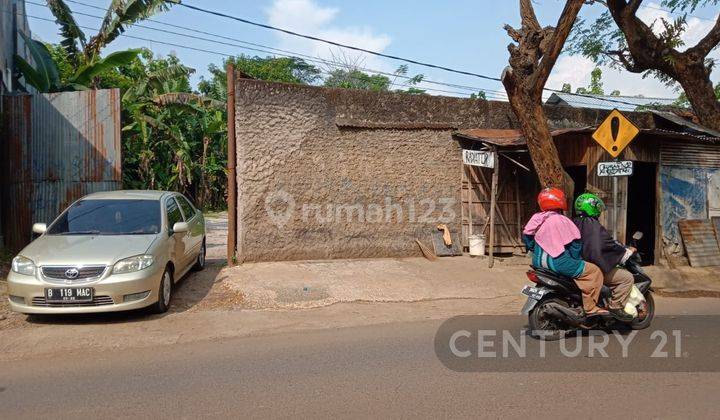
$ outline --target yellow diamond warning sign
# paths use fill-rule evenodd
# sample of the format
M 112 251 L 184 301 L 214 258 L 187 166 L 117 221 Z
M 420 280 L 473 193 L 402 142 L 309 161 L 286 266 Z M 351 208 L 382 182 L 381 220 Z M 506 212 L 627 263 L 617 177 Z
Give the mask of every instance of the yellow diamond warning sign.
M 629 120 L 617 110 L 613 110 L 600 125 L 592 135 L 592 138 L 610 154 L 614 158 L 618 156 L 638 134 L 640 130 Z

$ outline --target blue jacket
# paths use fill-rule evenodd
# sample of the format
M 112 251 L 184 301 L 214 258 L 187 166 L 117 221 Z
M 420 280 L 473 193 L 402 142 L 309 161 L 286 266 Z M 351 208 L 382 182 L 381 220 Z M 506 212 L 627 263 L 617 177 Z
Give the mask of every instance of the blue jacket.
M 557 257 L 553 258 L 536 243 L 533 235 L 523 235 L 523 240 L 527 249 L 533 253 L 532 266 L 537 267 L 545 268 L 565 276 L 575 278 L 579 277 L 584 271 L 585 267 L 585 262 L 582 258 L 582 242 L 578 240 L 573 241 L 565 246 L 565 251 Z

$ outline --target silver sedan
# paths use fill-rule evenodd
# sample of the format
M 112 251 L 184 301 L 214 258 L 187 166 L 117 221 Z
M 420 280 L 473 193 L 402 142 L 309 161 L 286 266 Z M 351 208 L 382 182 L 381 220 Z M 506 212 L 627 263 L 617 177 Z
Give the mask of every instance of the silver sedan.
M 187 198 L 178 193 L 159 191 L 116 191 L 91 194 L 73 203 L 49 227 L 42 223 L 35 223 L 32 231 L 41 235 L 14 257 L 8 280 L 9 303 L 12 310 L 30 314 L 91 313 L 128 310 L 149 307 L 159 314 L 168 310 L 176 281 L 193 268 L 202 270 L 205 265 L 205 223 L 203 215 Z

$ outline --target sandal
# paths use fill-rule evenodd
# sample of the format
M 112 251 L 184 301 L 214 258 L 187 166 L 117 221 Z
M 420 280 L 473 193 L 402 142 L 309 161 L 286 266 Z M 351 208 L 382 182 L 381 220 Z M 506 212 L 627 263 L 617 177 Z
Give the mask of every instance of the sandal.
M 588 317 L 597 316 L 604 316 L 611 315 L 611 314 L 608 310 L 601 308 L 597 307 L 591 312 L 586 312 L 586 316 Z

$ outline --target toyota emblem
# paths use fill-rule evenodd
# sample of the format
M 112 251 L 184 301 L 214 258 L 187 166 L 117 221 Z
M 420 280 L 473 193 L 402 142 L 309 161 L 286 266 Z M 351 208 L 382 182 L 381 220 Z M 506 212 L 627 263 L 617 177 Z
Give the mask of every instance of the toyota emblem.
M 65 271 L 65 277 L 68 279 L 75 279 L 79 276 L 79 272 L 77 268 L 71 268 Z

